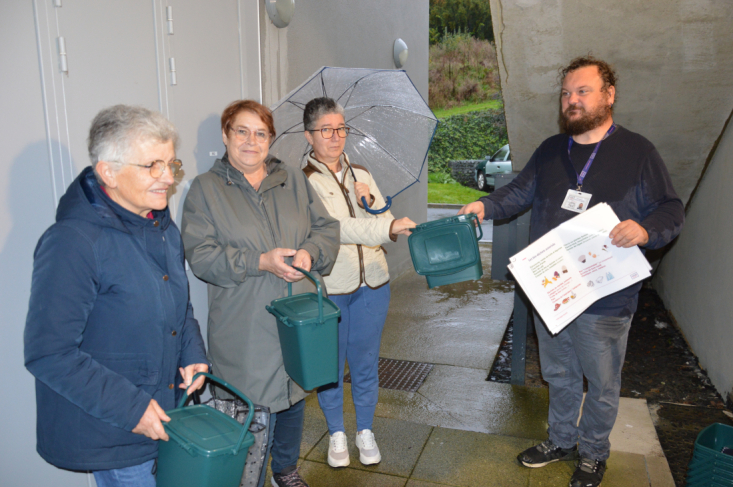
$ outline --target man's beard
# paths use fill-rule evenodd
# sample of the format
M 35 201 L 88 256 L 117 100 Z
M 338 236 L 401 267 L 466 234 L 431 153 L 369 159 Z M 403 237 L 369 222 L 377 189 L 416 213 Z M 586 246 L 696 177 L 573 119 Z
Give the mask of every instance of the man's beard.
M 582 107 L 571 105 L 563 112 L 561 106 L 558 120 L 561 130 L 569 136 L 573 136 L 582 134 L 601 126 L 613 113 L 613 107 L 604 103 L 598 106 L 595 110 L 588 112 Z M 580 116 L 571 120 L 568 112 L 573 109 L 580 110 Z

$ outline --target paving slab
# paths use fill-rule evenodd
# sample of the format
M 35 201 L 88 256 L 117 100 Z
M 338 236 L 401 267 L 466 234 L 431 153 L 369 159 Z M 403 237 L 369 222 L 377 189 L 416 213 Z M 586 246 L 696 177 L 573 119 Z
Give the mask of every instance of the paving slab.
M 308 402 L 306 402 L 306 409 L 305 413 L 303 433 L 301 441 L 300 454 L 302 458 L 306 457 L 324 437 L 328 438 L 328 430 L 325 418 L 320 410 L 320 408 L 316 409 L 308 407 Z M 317 407 L 317 399 L 315 402 Z M 315 394 L 310 395 L 315 397 Z
M 546 439 L 547 422 L 548 389 L 525 387 L 486 381 L 486 371 L 480 370 L 446 366 L 435 366 L 418 392 L 419 393 L 455 418 L 467 429 L 473 431 L 536 439 Z
M 486 276 L 479 280 L 459 283 L 428 289 L 425 277 L 417 275 L 414 271 L 409 271 L 391 284 L 392 299 L 382 339 L 380 356 L 388 358 L 483 369 L 488 371 L 498 350 L 513 308 L 513 284 L 506 281 L 493 281 Z M 481 254 L 484 264 L 490 263 L 490 251 L 482 246 Z
M 305 461 L 300 465 L 300 473 L 304 480 L 312 486 L 317 487 L 404 487 L 407 481 L 406 478 L 387 475 L 378 473 L 371 471 L 358 470 L 350 468 L 334 469 L 325 464 L 317 462 Z
M 380 389 L 376 412 L 376 416 L 405 420 L 427 425 L 459 429 L 469 429 L 469 426 L 464 423 L 456 416 L 437 403 L 430 400 L 419 392 L 413 393 L 402 391 Z
M 650 457 L 665 457 L 662 449 L 645 399 L 627 398 L 621 397 L 618 415 L 609 439 L 613 450 L 639 454 Z
M 532 445 L 533 440 L 442 428 L 435 428 L 432 433 L 413 473 L 411 479 L 433 482 L 462 487 L 510 486 L 512 487 L 528 485 L 529 469 L 520 467 L 515 460 L 516 454 Z
M 414 468 L 426 442 L 433 428 L 429 426 L 387 418 L 375 417 L 373 429 L 383 460 L 377 465 L 365 466 L 360 463 L 358 450 L 355 445 L 356 425 L 355 416 L 345 416 L 345 426 L 351 460 L 350 468 L 365 470 L 399 476 L 408 477 Z M 307 460 L 327 463 L 327 455 L 329 444 L 329 439 L 326 435 L 308 456 Z
M 667 459 L 664 457 L 646 456 L 647 471 L 650 481 L 651 487 L 675 487 L 675 483 Z

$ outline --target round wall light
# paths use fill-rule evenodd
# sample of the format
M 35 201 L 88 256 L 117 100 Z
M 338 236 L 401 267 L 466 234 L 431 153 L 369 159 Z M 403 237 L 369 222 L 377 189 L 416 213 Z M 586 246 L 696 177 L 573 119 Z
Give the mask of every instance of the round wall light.
M 294 13 L 294 0 L 265 0 L 265 5 L 267 13 L 270 19 L 276 27 L 281 28 L 287 27 L 291 21 Z
M 398 69 L 403 67 L 406 63 L 408 58 L 408 48 L 405 42 L 400 38 L 399 38 L 394 41 L 393 55 L 394 53 L 394 61 L 395 65 Z

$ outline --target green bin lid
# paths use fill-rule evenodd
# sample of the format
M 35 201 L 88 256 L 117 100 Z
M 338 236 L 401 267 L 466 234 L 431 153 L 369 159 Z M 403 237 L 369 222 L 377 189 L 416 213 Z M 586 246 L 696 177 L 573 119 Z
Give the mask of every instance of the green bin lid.
M 170 422 L 163 424 L 172 441 L 175 441 L 188 450 L 192 450 L 197 454 L 207 457 L 213 457 L 232 453 L 239 440 L 243 426 L 234 419 L 216 409 L 203 405 L 194 405 L 165 412 L 171 418 Z M 248 431 L 242 445 L 242 449 L 246 449 L 254 443 L 254 437 Z
M 271 306 L 275 311 L 279 317 L 287 318 L 288 325 L 303 325 L 318 322 L 319 316 L 318 295 L 314 293 L 306 293 L 280 298 L 272 301 Z M 323 297 L 323 318 L 324 322 L 340 316 L 340 309 L 330 299 Z
M 417 273 L 421 275 L 441 275 L 459 272 L 471 266 L 476 265 L 480 260 L 475 227 L 470 215 L 457 215 L 436 220 L 418 225 L 413 230 L 408 239 L 408 243 L 414 267 Z

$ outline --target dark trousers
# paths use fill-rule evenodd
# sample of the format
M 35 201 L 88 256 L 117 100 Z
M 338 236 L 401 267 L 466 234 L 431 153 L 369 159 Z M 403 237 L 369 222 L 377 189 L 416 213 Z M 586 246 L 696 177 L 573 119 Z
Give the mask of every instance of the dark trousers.
M 296 467 L 299 456 L 303 428 L 305 408 L 305 400 L 301 400 L 286 410 L 271 414 L 270 419 L 268 452 L 266 456 L 259 484 L 260 487 L 264 486 L 268 458 L 272 457 L 271 469 L 273 473 L 278 474 L 288 467 Z
M 548 419 L 548 434 L 553 443 L 562 448 L 570 448 L 578 444 L 580 455 L 597 460 L 606 460 L 610 453 L 609 437 L 617 416 L 621 384 L 621 375 L 632 316 L 618 317 L 582 314 L 555 337 L 551 336 L 536 313 L 535 320 L 539 346 L 542 377 L 548 382 L 550 399 Z M 583 407 L 582 416 L 578 425 L 578 418 L 583 397 L 583 375 L 588 379 L 588 390 Z

